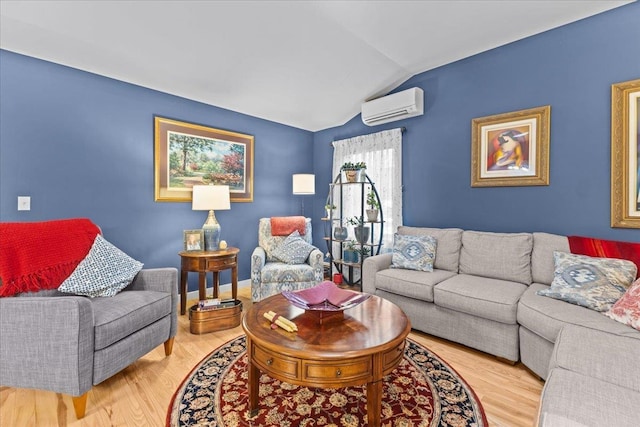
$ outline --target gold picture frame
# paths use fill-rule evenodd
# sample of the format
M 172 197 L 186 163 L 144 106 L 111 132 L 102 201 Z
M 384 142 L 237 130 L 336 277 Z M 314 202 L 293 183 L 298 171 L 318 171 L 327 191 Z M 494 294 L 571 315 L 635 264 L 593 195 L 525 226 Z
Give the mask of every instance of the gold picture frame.
M 472 119 L 471 187 L 538 186 L 549 185 L 549 153 L 550 113 L 551 107 L 549 105 L 529 109 Z
M 640 79 L 613 84 L 611 89 L 612 93 L 611 100 L 611 227 L 624 228 L 640 228 Z
M 155 202 L 192 202 L 192 185 L 229 185 L 231 202 L 253 202 L 254 136 L 161 117 L 154 116 L 154 154 Z

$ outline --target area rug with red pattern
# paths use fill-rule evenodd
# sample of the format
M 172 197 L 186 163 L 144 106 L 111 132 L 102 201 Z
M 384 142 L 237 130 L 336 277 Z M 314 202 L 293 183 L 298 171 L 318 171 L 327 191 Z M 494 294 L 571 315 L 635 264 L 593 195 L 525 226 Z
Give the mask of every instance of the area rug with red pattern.
M 294 427 L 327 426 L 354 427 L 367 425 L 366 386 L 331 389 L 309 388 L 288 384 L 261 374 L 259 391 L 260 407 L 258 415 L 250 418 L 248 409 L 246 337 L 242 336 L 221 346 L 206 357 L 189 373 L 172 398 L 167 415 L 167 426 L 209 426 Z M 482 406 L 471 388 L 446 362 L 424 347 L 412 340 L 408 340 L 403 359 L 395 370 L 384 378 L 382 404 L 381 425 L 388 427 L 428 426 L 483 427 L 488 425 Z

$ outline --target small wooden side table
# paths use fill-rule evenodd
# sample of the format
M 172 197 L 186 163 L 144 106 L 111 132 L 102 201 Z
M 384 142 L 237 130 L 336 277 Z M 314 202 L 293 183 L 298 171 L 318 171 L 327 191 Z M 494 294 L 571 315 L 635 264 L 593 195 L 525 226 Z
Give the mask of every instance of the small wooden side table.
M 238 278 L 237 255 L 240 249 L 233 247 L 229 247 L 223 250 L 211 251 L 183 251 L 179 252 L 181 259 L 180 299 L 181 309 L 181 315 L 186 314 L 187 282 L 187 278 L 188 272 L 195 272 L 199 273 L 199 299 L 202 300 L 206 299 L 206 275 L 209 271 L 213 273 L 213 297 L 217 299 L 219 288 L 219 280 L 218 273 L 223 270 L 232 269 L 232 298 L 237 300 L 237 286 Z

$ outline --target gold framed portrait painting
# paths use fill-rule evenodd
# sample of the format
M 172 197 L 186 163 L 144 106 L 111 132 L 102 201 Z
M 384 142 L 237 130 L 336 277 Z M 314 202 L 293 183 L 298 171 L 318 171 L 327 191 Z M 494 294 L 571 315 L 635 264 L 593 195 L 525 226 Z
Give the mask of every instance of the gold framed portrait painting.
M 612 84 L 611 117 L 611 226 L 621 228 L 640 228 L 640 79 Z
M 550 105 L 529 109 L 472 119 L 472 142 L 471 187 L 526 186 L 549 185 L 549 147 Z

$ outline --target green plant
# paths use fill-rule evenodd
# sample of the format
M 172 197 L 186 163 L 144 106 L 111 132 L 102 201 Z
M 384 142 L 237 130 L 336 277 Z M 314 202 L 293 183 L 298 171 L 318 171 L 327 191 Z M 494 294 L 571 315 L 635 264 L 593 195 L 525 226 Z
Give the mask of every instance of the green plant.
M 361 217 L 353 216 L 355 217 L 351 217 L 346 220 L 348 224 L 355 226 L 362 226 L 364 225 L 364 221 L 362 217 Z
M 342 165 L 341 170 L 355 170 L 366 169 L 366 163 L 364 162 L 360 162 L 354 163 L 350 162 L 346 162 Z
M 380 206 L 378 200 L 374 191 L 370 190 L 367 196 L 366 204 L 373 210 L 379 210 Z
M 330 204 L 326 204 L 325 207 L 326 210 L 329 210 L 336 209 L 336 205 Z
M 349 240 L 344 242 L 346 251 L 347 250 L 354 251 L 359 251 L 358 247 L 361 245 L 354 240 Z

